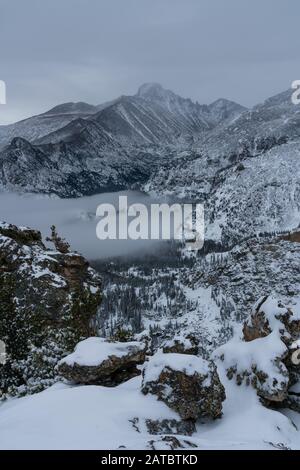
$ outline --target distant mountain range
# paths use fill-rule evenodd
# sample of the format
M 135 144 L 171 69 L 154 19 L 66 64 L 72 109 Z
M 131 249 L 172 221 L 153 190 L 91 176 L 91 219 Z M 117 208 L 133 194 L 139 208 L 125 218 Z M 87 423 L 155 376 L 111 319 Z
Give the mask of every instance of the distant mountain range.
M 0 163 L 1 185 L 2 189 L 30 192 L 54 193 L 62 197 L 77 196 L 111 190 L 128 188 L 135 184 L 143 184 L 147 181 L 168 145 L 188 147 L 200 135 L 213 129 L 221 123 L 235 118 L 245 110 L 242 106 L 226 100 L 220 100 L 208 106 L 202 106 L 187 99 L 182 98 L 156 84 L 144 84 L 135 96 L 123 96 L 109 103 L 97 106 L 89 105 L 85 103 L 66 103 L 58 106 L 43 114 L 12 125 L 0 127 L 0 144 L 2 148 L 0 155 Z
M 157 84 L 143 84 L 135 96 L 122 96 L 111 102 L 96 106 L 83 103 L 66 103 L 58 106 L 45 113 L 8 126 L 0 126 L 0 188 L 7 191 L 32 192 L 57 195 L 61 197 L 73 197 L 101 192 L 142 187 L 145 191 L 200 201 L 205 201 L 207 209 L 208 235 L 210 239 L 231 245 L 238 237 L 263 231 L 289 230 L 298 226 L 300 210 L 299 164 L 300 144 L 300 107 L 293 105 L 291 101 L 292 90 L 282 93 L 249 110 L 231 101 L 220 99 L 209 105 L 202 105 L 181 97 Z
M 56 143 L 63 139 L 72 140 L 73 135 L 81 132 L 86 125 L 87 129 L 91 121 L 98 126 L 101 131 L 111 133 L 112 137 L 123 144 L 143 144 L 156 143 L 161 144 L 162 140 L 170 142 L 182 135 L 196 134 L 213 128 L 225 119 L 232 118 L 243 112 L 245 108 L 235 103 L 225 100 L 219 100 L 208 106 L 194 103 L 189 99 L 184 99 L 170 91 L 164 89 L 158 84 L 143 84 L 135 96 L 122 96 L 115 100 L 96 106 L 81 102 L 75 103 L 65 103 L 57 106 L 43 114 L 6 126 L 0 126 L 0 146 L 8 145 L 14 137 L 21 137 L 33 143 Z

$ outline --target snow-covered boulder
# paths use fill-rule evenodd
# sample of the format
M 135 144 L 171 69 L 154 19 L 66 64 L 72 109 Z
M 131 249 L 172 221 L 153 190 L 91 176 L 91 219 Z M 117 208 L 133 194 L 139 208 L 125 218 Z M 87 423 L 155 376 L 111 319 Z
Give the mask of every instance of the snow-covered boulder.
M 290 308 L 286 307 L 281 301 L 269 296 L 265 296 L 256 303 L 250 315 L 244 325 L 243 332 L 245 341 L 249 342 L 259 338 L 263 338 L 269 335 L 271 332 L 276 331 L 281 338 L 287 345 L 291 345 L 292 342 L 298 340 L 300 336 L 300 312 L 294 311 Z
M 247 342 L 235 337 L 230 341 L 215 352 L 216 357 L 220 358 L 224 364 L 227 376 L 230 380 L 235 379 L 237 385 L 252 385 L 256 390 L 258 395 L 263 398 L 273 402 L 282 402 L 287 396 L 289 384 L 289 374 L 283 360 L 288 356 L 287 347 L 275 333 L 271 333 L 268 337 L 256 339 L 251 342 Z
M 299 381 L 300 373 L 300 353 L 298 343 L 300 335 L 300 317 L 296 303 L 293 309 L 284 305 L 275 298 L 266 296 L 258 301 L 255 305 L 243 328 L 243 338 L 234 337 L 231 341 L 217 350 L 215 355 L 223 361 L 229 379 L 235 379 L 238 385 L 244 384 L 251 385 L 256 389 L 258 395 L 268 402 L 282 403 L 287 400 L 290 387 L 294 385 Z
M 138 342 L 110 342 L 105 339 L 96 337 L 91 337 L 79 343 L 76 347 L 74 352 L 60 361 L 58 365 L 58 370 L 61 375 L 68 380 L 81 384 L 89 384 L 110 386 L 114 386 L 126 381 L 135 376 L 141 374 L 137 366 L 145 361 L 146 347 L 144 343 Z
M 151 358 L 145 366 L 143 371 L 142 392 L 145 394 L 152 394 L 156 396 L 179 414 L 182 419 L 187 420 L 196 420 L 202 417 L 219 418 L 222 413 L 222 403 L 225 399 L 225 390 L 219 379 L 219 377 L 214 364 L 199 357 L 183 354 L 164 354 L 160 352 Z

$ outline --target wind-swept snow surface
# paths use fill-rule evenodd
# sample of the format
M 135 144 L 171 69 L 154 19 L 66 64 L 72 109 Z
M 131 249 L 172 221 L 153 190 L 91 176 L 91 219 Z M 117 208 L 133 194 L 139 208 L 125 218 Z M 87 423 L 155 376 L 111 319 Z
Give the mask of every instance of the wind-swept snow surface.
M 161 402 L 151 395 L 144 396 L 140 391 L 140 377 L 114 388 L 108 388 L 97 386 L 83 386 L 73 387 L 62 384 L 57 384 L 44 392 L 23 398 L 11 400 L 0 406 L 0 449 L 117 449 L 121 448 L 134 449 L 147 449 L 151 440 L 160 440 L 162 436 L 154 436 L 147 433 L 146 426 L 137 433 L 132 421 L 137 417 L 141 423 L 146 419 L 178 419 L 178 415 L 170 410 Z M 262 449 L 266 450 L 287 448 L 300 449 L 300 434 L 290 419 L 283 414 L 263 407 L 260 403 L 254 391 L 243 386 L 239 387 L 227 380 L 224 373 L 219 370 L 222 382 L 226 385 L 227 399 L 224 403 L 224 413 L 222 418 L 208 423 L 197 423 L 197 433 L 190 437 L 176 436 L 180 440 L 188 441 L 195 451 L 195 444 L 199 450 L 218 449 Z M 300 420 L 296 413 L 288 412 L 292 419 Z

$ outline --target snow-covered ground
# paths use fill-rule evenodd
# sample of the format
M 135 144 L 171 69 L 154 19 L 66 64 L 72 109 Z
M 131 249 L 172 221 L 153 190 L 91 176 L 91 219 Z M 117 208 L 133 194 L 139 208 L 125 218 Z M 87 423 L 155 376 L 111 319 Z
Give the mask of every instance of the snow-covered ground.
M 143 425 L 138 433 L 130 420 L 137 418 L 142 422 L 146 419 L 178 419 L 178 415 L 151 395 L 144 396 L 140 390 L 141 378 L 137 377 L 115 388 L 109 388 L 98 386 L 72 386 L 60 383 L 41 393 L 23 398 L 9 400 L 0 406 L 0 449 L 93 449 L 98 450 L 126 448 L 132 450 L 147 449 L 151 440 L 160 440 L 161 436 L 150 436 Z M 239 387 L 228 381 L 220 365 L 219 370 L 220 377 L 226 388 L 227 399 L 224 403 L 222 418 L 211 422 L 198 423 L 196 432 L 192 437 L 176 436 L 181 440 L 189 441 L 193 445 L 197 445 L 199 450 L 232 449 L 259 449 L 266 450 L 286 448 L 300 449 L 300 435 L 296 426 L 300 426 L 300 415 L 289 411 L 285 414 L 262 407 L 253 389 L 243 386 Z

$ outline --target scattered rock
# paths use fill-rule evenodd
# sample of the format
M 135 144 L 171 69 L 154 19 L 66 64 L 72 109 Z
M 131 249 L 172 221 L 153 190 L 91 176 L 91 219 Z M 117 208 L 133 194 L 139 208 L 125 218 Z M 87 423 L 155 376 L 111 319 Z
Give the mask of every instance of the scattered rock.
M 185 420 L 165 419 L 159 420 L 145 419 L 141 426 L 140 418 L 135 418 L 131 421 L 137 432 L 141 432 L 141 428 L 147 427 L 146 428 L 149 434 L 154 435 L 163 435 L 167 434 L 174 435 L 181 435 L 190 436 L 196 431 L 196 427 L 194 421 L 190 420 Z
M 148 443 L 147 448 L 151 449 L 152 450 L 173 450 L 180 449 L 193 448 L 197 448 L 196 444 L 186 440 L 180 440 L 177 438 L 173 436 L 165 436 L 160 439 L 154 440 L 150 440 Z

